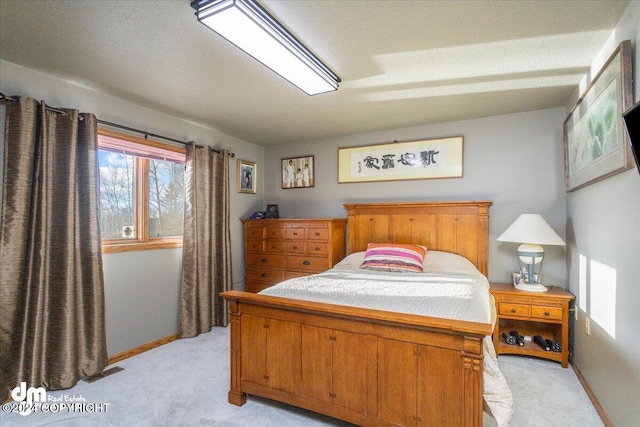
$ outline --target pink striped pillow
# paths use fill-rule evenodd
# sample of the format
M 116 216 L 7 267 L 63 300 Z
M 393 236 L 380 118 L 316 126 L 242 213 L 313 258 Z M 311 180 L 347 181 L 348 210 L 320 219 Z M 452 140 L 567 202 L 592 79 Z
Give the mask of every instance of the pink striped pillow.
M 369 243 L 365 254 L 364 261 L 359 267 L 362 268 L 381 271 L 398 272 L 423 272 L 422 264 L 427 251 L 426 246 L 406 244 L 393 244 Z

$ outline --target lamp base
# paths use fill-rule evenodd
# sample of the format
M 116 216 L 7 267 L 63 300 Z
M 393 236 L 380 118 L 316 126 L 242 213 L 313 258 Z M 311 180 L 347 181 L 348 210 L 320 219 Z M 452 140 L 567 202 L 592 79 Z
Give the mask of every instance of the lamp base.
M 523 291 L 532 292 L 547 292 L 548 288 L 545 286 L 541 284 L 540 284 L 519 283 L 514 285 L 516 289 Z

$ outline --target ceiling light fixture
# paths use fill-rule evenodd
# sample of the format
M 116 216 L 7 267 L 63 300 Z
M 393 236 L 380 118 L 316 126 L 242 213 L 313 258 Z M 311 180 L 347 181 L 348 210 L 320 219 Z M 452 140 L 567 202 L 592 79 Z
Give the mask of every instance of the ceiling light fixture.
M 282 25 L 254 0 L 193 0 L 190 5 L 196 10 L 196 16 L 199 21 L 308 94 L 314 95 L 337 90 L 340 78 L 327 67 Z

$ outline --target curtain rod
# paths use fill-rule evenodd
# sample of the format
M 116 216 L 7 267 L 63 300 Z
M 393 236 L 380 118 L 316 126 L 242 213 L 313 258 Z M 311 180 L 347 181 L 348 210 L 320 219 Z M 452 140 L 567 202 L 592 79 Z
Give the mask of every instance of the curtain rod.
M 134 128 L 110 122 L 98 119 L 96 121 L 100 124 L 125 130 L 142 134 L 146 139 L 149 137 L 158 138 L 187 146 L 190 143 L 179 140 L 172 138 L 159 135 Z M 17 102 L 17 99 L 10 96 L 7 96 L 0 92 L 0 101 L 5 100 L 11 102 Z M 66 111 L 47 106 L 45 105 L 46 109 L 55 112 L 64 116 L 68 114 Z M 235 153 L 230 152 L 229 155 L 231 158 L 235 158 Z M 214 152 L 220 153 L 220 150 L 213 149 Z M 79 119 L 83 121 L 83 117 L 80 116 Z
M 126 126 L 102 120 L 98 119 L 96 121 L 100 124 L 125 130 L 142 134 L 143 134 L 146 140 L 148 136 L 149 137 L 158 138 L 170 141 L 176 143 L 181 144 L 186 146 L 190 142 L 186 142 L 172 138 L 163 136 Z M 235 158 L 235 153 L 230 152 L 229 155 L 231 158 Z M 211 149 L 216 152 L 220 154 L 220 151 L 215 149 Z

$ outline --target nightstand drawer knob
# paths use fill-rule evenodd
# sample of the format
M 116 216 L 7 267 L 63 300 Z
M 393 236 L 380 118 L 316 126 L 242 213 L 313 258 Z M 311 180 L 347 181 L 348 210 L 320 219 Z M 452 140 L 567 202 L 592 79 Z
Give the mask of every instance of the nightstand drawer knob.
M 545 311 L 544 314 L 545 316 L 549 316 L 550 314 L 550 312 L 549 311 Z
M 261 277 L 265 278 L 269 276 L 268 273 L 263 273 L 262 272 Z
M 268 259 L 267 258 L 263 258 L 262 257 L 261 262 L 266 263 L 268 262 Z
M 517 309 L 513 308 L 511 310 L 512 313 L 517 313 Z
M 311 262 L 306 260 L 302 262 L 302 264 L 307 266 L 311 264 Z

